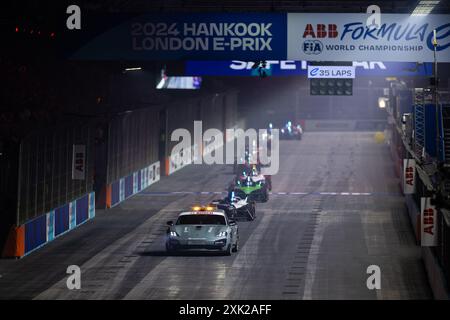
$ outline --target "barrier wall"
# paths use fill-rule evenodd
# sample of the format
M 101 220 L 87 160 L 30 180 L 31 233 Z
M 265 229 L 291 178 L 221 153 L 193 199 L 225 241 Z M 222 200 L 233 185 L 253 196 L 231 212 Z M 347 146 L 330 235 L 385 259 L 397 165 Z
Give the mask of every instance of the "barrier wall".
M 389 135 L 390 139 L 388 140 L 391 155 L 394 165 L 394 170 L 395 174 L 400 180 L 399 185 L 402 193 L 404 193 L 403 186 L 403 159 L 410 158 L 410 156 L 404 147 L 401 137 L 396 128 L 395 125 L 389 125 L 388 129 L 390 133 Z M 404 194 L 405 199 L 405 203 L 412 227 L 413 227 L 415 238 L 417 243 L 420 244 L 420 238 L 421 234 L 420 229 L 420 210 L 418 202 L 415 195 L 411 194 Z M 420 180 L 417 176 L 415 180 L 417 190 L 421 188 L 421 184 Z
M 229 92 L 206 96 L 200 99 L 195 99 L 184 101 L 176 105 L 170 106 L 168 110 L 169 119 L 168 124 L 168 139 L 165 163 L 165 175 L 170 175 L 195 161 L 195 158 L 199 153 L 203 155 L 208 154 L 223 146 L 224 140 L 229 141 L 230 137 L 224 137 L 217 139 L 210 143 L 203 143 L 200 147 L 195 141 L 191 141 L 192 145 L 183 149 L 178 152 L 172 153 L 173 148 L 179 143 L 175 141 L 170 141 L 171 132 L 179 128 L 183 128 L 189 131 L 192 137 L 194 136 L 194 121 L 202 120 L 202 133 L 209 129 L 216 128 L 225 134 L 226 129 L 236 128 L 237 120 L 237 93 L 233 91 Z
M 25 223 L 69 202 L 93 191 L 94 161 L 94 147 L 95 126 L 92 122 L 87 121 L 80 123 L 67 123 L 34 132 L 23 138 L 20 146 L 19 159 L 17 214 L 16 224 L 20 225 Z M 83 146 L 84 150 L 80 172 L 82 176 L 75 179 L 73 177 L 75 170 L 74 161 L 75 145 Z
M 438 212 L 438 220 L 437 224 L 439 232 L 439 240 L 438 245 L 429 247 L 425 246 L 421 247 L 422 257 L 431 289 L 435 299 L 450 299 L 449 287 L 450 283 L 448 276 L 450 273 L 450 262 L 448 250 L 450 224 L 444 218 L 443 207 Z M 421 197 L 429 197 L 431 194 L 418 174 L 416 168 L 415 179 L 415 192 L 412 194 L 404 194 L 407 211 L 414 233 L 417 244 L 421 246 L 421 214 L 420 201 Z M 402 138 L 405 134 L 403 128 L 397 127 L 394 123 L 389 126 L 390 134 L 390 140 L 389 141 L 391 154 L 395 165 L 395 173 L 399 176 L 401 181 L 404 179 L 403 174 L 403 159 L 410 159 L 414 157 L 410 152 L 412 147 L 410 139 L 405 140 L 410 142 L 404 142 Z M 402 181 L 399 185 L 402 186 Z
M 180 150 L 179 152 L 173 153 L 166 159 L 166 167 L 165 165 L 166 170 L 165 175 L 170 175 L 183 168 L 188 165 L 193 163 L 195 155 L 198 154 L 198 146 L 199 145 L 195 144 L 190 147 Z
M 422 247 L 422 255 L 429 282 L 433 292 L 434 298 L 438 300 L 450 300 L 450 291 L 448 286 L 446 282 L 446 278 L 444 273 L 438 261 L 432 251 L 430 247 Z
M 300 119 L 299 121 L 304 124 L 304 131 L 343 131 L 372 130 L 382 131 L 386 128 L 387 122 L 384 120 L 320 120 Z
M 26 222 L 18 227 L 12 227 L 2 257 L 22 257 L 29 254 L 73 229 L 83 224 L 87 221 L 95 217 L 95 193 L 91 192 L 81 197 L 62 206 L 52 210 L 45 214 Z
M 132 172 L 137 172 L 151 163 L 158 161 L 159 137 L 159 111 L 149 108 L 145 109 L 133 110 L 133 112 L 122 114 L 113 119 L 109 124 L 108 132 L 106 170 L 106 179 L 105 184 L 109 185 L 127 176 Z M 130 189 L 126 190 L 130 195 Z M 130 185 L 129 181 L 126 185 Z
M 421 239 L 420 224 L 420 209 L 417 205 L 415 200 L 413 196 L 409 194 L 405 195 L 405 200 L 409 217 L 414 231 L 415 237 L 417 244 L 420 244 Z
M 203 142 L 203 145 L 200 146 L 201 150 L 199 153 L 197 144 L 195 144 L 190 147 L 180 150 L 180 152 L 172 153 L 166 160 L 166 170 L 165 174 L 170 175 L 179 170 L 192 163 L 198 159 L 198 153 L 202 154 L 204 156 L 211 153 L 220 148 L 224 148 L 224 138 L 228 144 L 235 139 L 232 137 L 227 137 L 217 136 L 215 139 L 209 142 Z
M 170 156 L 172 148 L 179 143 L 171 140 L 171 133 L 180 128 L 186 129 L 190 132 L 192 137 L 194 136 L 194 121 L 202 121 L 202 131 L 204 132 L 209 129 L 215 128 L 224 132 L 228 128 L 232 128 L 236 125 L 237 119 L 237 92 L 230 91 L 225 93 L 219 93 L 200 97 L 181 100 L 167 107 L 167 114 L 168 118 L 167 127 L 167 144 L 166 157 Z M 193 146 L 197 141 L 191 141 Z
M 116 181 L 110 184 L 107 188 L 107 207 L 111 208 L 117 205 L 128 198 L 139 192 L 143 190 L 152 184 L 160 180 L 160 162 L 158 161 L 140 170 L 136 171 L 131 174 Z

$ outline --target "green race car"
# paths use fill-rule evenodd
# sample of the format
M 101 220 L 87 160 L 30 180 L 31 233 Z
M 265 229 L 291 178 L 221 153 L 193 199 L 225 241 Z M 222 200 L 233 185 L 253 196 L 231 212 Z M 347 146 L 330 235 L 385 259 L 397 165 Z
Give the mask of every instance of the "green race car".
M 260 174 L 253 176 L 248 176 L 246 175 L 237 177 L 234 182 L 230 186 L 229 190 L 233 190 L 237 189 L 245 193 L 248 197 L 248 201 L 263 202 L 267 202 L 269 198 L 269 189 L 264 176 Z

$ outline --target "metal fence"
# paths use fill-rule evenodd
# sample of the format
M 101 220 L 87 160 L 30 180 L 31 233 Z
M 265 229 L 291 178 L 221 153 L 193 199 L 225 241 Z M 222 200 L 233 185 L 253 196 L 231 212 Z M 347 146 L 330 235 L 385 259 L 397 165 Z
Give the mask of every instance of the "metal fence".
M 158 161 L 159 125 L 159 111 L 150 109 L 140 109 L 132 112 L 123 114 L 118 116 L 109 123 L 108 146 L 107 183 L 109 184 L 122 178 L 157 161 Z
M 94 164 L 93 160 L 94 132 L 92 124 L 84 122 L 83 124 L 71 124 L 34 132 L 23 139 L 20 145 L 19 156 L 19 181 L 18 190 L 17 223 L 22 224 L 53 209 L 71 201 L 91 191 L 93 187 L 93 176 Z M 75 144 L 85 145 L 85 175 L 84 180 L 72 180 L 73 154 L 73 148 Z

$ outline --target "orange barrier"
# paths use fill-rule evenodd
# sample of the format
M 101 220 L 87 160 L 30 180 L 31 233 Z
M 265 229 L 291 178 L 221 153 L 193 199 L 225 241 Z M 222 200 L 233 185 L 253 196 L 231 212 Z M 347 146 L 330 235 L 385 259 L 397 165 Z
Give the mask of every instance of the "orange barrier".
M 25 229 L 24 225 L 17 227 L 15 226 L 11 227 L 2 255 L 2 257 L 20 257 L 24 256 L 25 252 Z
M 168 157 L 167 159 L 166 157 L 165 166 L 165 175 L 168 176 L 169 176 L 169 165 L 170 157 Z
M 106 206 L 107 208 L 111 208 L 111 186 L 110 184 L 106 186 Z

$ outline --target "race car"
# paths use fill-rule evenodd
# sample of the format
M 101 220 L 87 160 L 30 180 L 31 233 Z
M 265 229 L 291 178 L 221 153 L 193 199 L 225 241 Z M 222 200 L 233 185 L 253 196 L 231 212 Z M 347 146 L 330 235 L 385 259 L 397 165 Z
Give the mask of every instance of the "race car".
M 303 130 L 300 124 L 298 124 L 294 126 L 291 121 L 288 121 L 284 127 L 280 129 L 280 139 L 293 139 L 302 140 Z
M 255 175 L 246 175 L 244 171 L 242 175 L 236 177 L 234 181 L 230 184 L 229 191 L 233 191 L 233 190 L 237 189 L 244 192 L 248 197 L 248 201 L 263 202 L 267 202 L 269 197 L 269 190 L 267 182 L 266 184 L 266 179 L 264 175 L 259 174 Z
M 167 231 L 166 250 L 170 254 L 182 250 L 215 250 L 221 252 L 226 255 L 230 255 L 234 252 L 238 252 L 238 244 L 239 238 L 238 227 L 236 221 L 228 218 L 224 211 L 213 207 L 208 206 L 204 207 L 196 206 L 191 211 L 181 212 L 175 223 L 168 221 L 169 227 Z
M 252 165 L 248 165 L 243 168 L 242 173 L 240 177 L 241 180 L 245 179 L 247 176 L 251 176 L 252 180 L 256 182 L 260 181 L 266 185 L 268 190 L 271 191 L 272 189 L 272 183 L 271 176 L 269 175 L 263 175 L 261 172 L 262 165 L 258 164 L 254 164 Z
M 234 219 L 238 217 L 242 216 L 246 217 L 248 221 L 253 221 L 256 217 L 256 207 L 254 201 L 249 201 L 247 195 L 242 190 L 236 189 L 229 192 L 228 196 L 223 199 L 213 200 L 210 205 L 216 206 L 219 209 L 223 210 L 229 218 Z
M 256 164 L 260 166 L 258 150 L 254 150 L 250 152 L 249 148 L 247 146 L 245 150 L 244 156 L 239 159 L 239 162 L 237 157 L 235 157 L 234 166 L 234 171 L 235 175 L 240 174 L 244 171 L 242 170 L 250 169 L 252 168 L 252 164 Z

